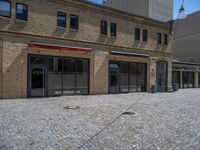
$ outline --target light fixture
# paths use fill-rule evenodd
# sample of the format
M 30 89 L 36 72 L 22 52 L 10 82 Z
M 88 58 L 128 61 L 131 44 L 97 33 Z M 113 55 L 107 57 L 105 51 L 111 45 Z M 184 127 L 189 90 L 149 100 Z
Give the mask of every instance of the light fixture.
M 179 20 L 187 18 L 187 17 L 184 6 L 184 0 L 182 0 L 182 4 L 180 9 L 179 10 L 178 14 L 177 19 L 179 19 Z

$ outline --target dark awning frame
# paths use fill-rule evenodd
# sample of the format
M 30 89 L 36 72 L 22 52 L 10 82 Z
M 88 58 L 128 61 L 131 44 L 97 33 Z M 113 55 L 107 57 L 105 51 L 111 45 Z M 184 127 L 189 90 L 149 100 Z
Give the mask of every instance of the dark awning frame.
M 138 53 L 123 51 L 110 51 L 111 54 L 120 55 L 127 55 L 132 56 L 145 57 L 150 57 L 150 55 L 148 54 Z

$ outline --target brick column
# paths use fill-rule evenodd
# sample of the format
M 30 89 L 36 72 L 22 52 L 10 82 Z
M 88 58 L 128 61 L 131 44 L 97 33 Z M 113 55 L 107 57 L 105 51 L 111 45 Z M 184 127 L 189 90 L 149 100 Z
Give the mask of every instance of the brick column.
M 3 75 L 3 42 L 4 41 L 0 40 L 0 100 L 3 96 L 2 95 L 2 89 L 3 91 L 2 86 L 3 82 L 2 84 L 3 78 L 2 80 L 3 76 L 2 73 Z
M 180 73 L 180 88 L 183 88 L 182 80 L 182 76 L 183 72 L 181 70 Z
M 149 69 L 149 91 L 151 91 L 151 89 L 152 85 L 156 85 L 156 60 L 154 58 L 150 58 Z
M 172 88 L 172 61 L 169 61 L 168 64 L 168 90 L 171 90 Z
M 199 81 L 198 75 L 199 77 L 199 72 L 195 72 L 195 86 L 194 84 L 195 88 L 198 88 L 198 81 L 199 83 L 198 79 Z
M 107 52 L 100 51 L 96 51 L 95 55 L 94 66 L 94 94 L 107 94 L 108 92 L 108 83 L 109 85 L 108 80 L 109 82 L 108 75 L 108 60 L 109 62 L 108 57 L 109 53 Z

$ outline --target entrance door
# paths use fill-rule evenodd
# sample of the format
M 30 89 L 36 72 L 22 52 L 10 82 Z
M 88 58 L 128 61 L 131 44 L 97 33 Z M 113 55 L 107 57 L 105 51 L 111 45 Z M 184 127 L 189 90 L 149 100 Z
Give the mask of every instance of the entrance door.
M 111 93 L 115 94 L 119 92 L 119 81 L 118 76 L 119 64 L 117 63 L 111 63 L 109 66 L 110 76 L 109 74 L 110 78 L 110 93 Z
M 167 90 L 167 62 L 163 61 L 158 61 L 157 64 L 156 68 L 157 72 L 156 70 L 157 74 L 156 72 L 157 88 L 158 92 L 166 92 Z
M 29 71 L 30 77 L 29 92 L 29 96 L 32 97 L 42 97 L 47 96 L 47 91 L 46 78 L 47 74 L 45 66 L 41 65 L 37 65 L 39 66 L 32 66 L 30 69 L 30 73 Z

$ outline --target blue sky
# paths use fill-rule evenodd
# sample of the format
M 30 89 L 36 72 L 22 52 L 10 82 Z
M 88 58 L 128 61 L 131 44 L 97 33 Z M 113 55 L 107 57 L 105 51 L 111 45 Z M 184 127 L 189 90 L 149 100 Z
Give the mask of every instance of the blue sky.
M 199 10 L 200 10 L 200 0 L 185 0 L 184 4 L 185 10 L 186 8 L 186 13 L 189 14 L 193 12 L 195 12 Z M 183 0 L 174 0 L 174 18 L 178 17 L 177 16 L 178 11 L 180 8 L 182 1 Z M 103 1 L 101 0 L 90 0 L 94 2 L 100 3 Z

